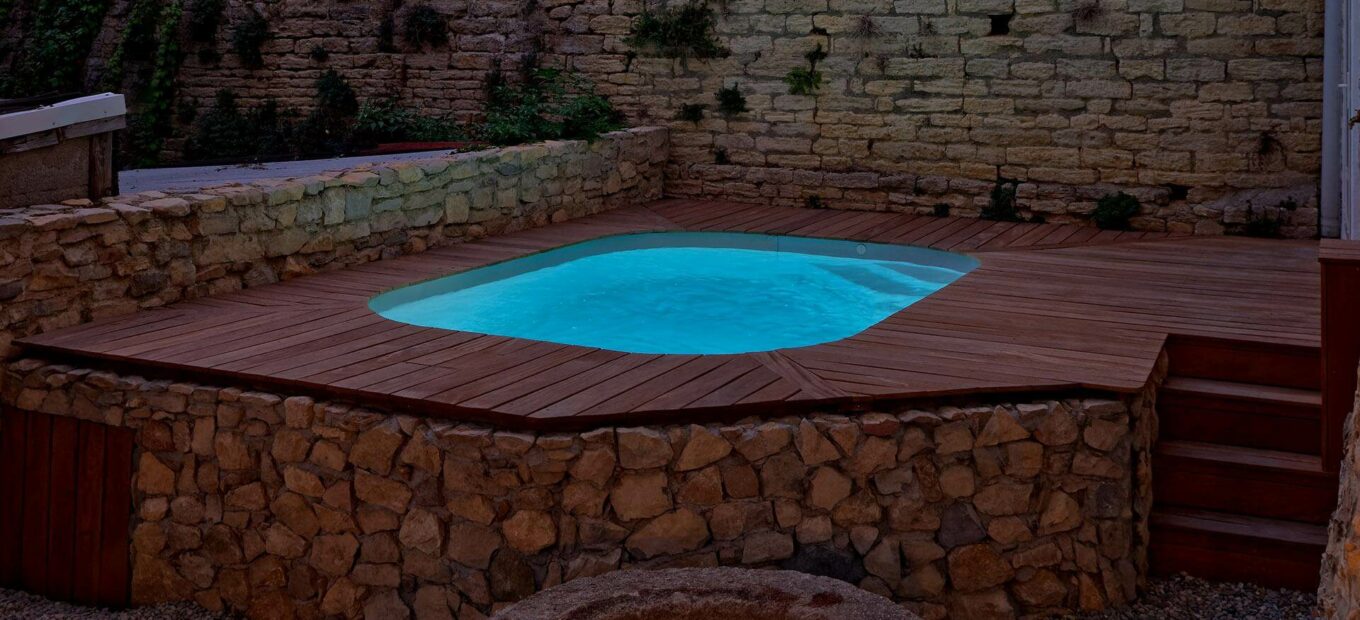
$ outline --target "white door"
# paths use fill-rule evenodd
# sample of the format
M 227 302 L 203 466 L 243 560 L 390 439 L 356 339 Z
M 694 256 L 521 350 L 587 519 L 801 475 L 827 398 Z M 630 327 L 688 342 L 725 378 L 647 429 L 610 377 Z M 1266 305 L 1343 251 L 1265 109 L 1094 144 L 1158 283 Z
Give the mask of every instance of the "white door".
M 1360 240 L 1360 6 L 1351 0 L 1344 0 L 1340 3 L 1345 32 L 1342 42 L 1343 53 L 1342 110 L 1344 115 L 1342 120 L 1341 169 L 1342 200 L 1341 205 L 1341 237 L 1345 239 Z

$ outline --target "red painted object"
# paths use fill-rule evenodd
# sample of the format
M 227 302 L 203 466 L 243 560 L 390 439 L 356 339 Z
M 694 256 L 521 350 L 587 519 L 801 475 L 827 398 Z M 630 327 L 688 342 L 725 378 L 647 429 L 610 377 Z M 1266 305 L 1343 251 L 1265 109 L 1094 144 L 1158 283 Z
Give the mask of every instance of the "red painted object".
M 436 150 L 469 151 L 490 147 L 487 143 L 472 141 L 442 141 L 438 142 L 404 142 L 380 144 L 370 149 L 360 151 L 358 155 L 368 156 L 373 155 L 384 155 Z

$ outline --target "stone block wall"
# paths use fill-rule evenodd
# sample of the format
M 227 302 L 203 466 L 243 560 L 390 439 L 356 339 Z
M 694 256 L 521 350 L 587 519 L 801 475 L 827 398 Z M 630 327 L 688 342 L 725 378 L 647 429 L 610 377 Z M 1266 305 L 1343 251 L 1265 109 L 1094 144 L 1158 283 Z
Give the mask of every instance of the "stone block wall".
M 132 588 L 136 603 L 191 599 L 210 608 L 244 611 L 254 617 L 482 618 L 504 604 L 560 582 L 620 568 L 730 565 L 789 568 L 838 577 L 897 600 L 928 618 L 1007 618 L 1106 608 L 1130 600 L 1144 573 L 1150 478 L 1146 466 L 1155 424 L 1149 395 L 1118 400 L 1087 397 L 747 421 L 726 425 L 607 428 L 578 433 L 518 433 L 436 419 L 382 413 L 303 397 L 140 378 L 25 359 L 8 364 L 2 402 L 26 410 L 136 429 Z
M 235 290 L 313 272 L 415 252 L 431 247 L 544 224 L 656 199 L 662 194 L 669 133 L 663 128 L 641 128 L 608 134 L 595 142 L 552 142 L 453 155 L 438 159 L 376 166 L 307 178 L 205 188 L 195 193 L 147 193 L 103 199 L 100 203 L 83 200 L 0 211 L 0 360 L 9 355 L 14 338 L 192 298 Z
M 1360 615 L 1360 426 L 1360 392 L 1358 390 L 1354 408 L 1344 425 L 1344 444 L 1346 448 L 1340 470 L 1338 506 L 1330 522 L 1328 544 L 1323 558 L 1318 595 L 1319 611 L 1324 619 L 1347 619 Z
M 272 0 L 252 3 L 230 0 L 216 47 L 224 57 L 209 64 L 190 53 L 180 72 L 180 93 L 189 106 L 208 106 L 217 88 L 233 88 L 247 105 L 271 97 L 300 110 L 311 106 L 316 78 L 333 67 L 369 98 L 396 97 L 405 105 L 467 119 L 477 116 L 488 71 L 513 71 L 528 61 L 583 72 L 637 123 L 670 124 L 674 138 L 667 193 L 793 205 L 816 204 L 837 208 L 928 212 L 943 204 L 957 214 L 977 215 L 998 178 L 1015 179 L 1022 213 L 1056 222 L 1082 221 L 1108 192 L 1129 191 L 1146 207 L 1134 221 L 1136 228 L 1216 234 L 1240 228 L 1251 212 L 1280 219 L 1288 236 L 1316 234 L 1321 118 L 1323 0 L 717 0 L 719 37 L 732 56 L 714 60 L 649 58 L 624 44 L 634 17 L 645 8 L 683 0 L 503 0 L 428 3 L 448 20 L 449 43 L 416 49 L 402 41 L 403 16 L 421 3 Z M 246 70 L 231 51 L 230 32 L 253 9 L 269 19 L 271 37 L 264 46 L 265 68 Z M 819 64 L 828 81 L 815 96 L 790 95 L 783 79 L 819 43 L 831 55 Z M 714 95 L 723 86 L 737 86 L 746 96 L 750 111 L 727 118 L 717 113 Z M 699 123 L 675 120 L 684 103 L 709 106 Z M 383 52 L 378 35 L 389 15 L 397 31 L 393 49 Z

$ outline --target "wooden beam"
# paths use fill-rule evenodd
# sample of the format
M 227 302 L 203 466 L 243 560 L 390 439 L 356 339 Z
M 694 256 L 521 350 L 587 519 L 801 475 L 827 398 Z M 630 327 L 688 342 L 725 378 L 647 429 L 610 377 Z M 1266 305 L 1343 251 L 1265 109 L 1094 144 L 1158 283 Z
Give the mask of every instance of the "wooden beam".
M 1325 239 L 1321 243 L 1319 254 L 1322 282 L 1323 410 L 1322 424 L 1323 440 L 1323 466 L 1329 471 L 1338 471 L 1344 450 L 1344 424 L 1355 403 L 1357 368 L 1360 364 L 1360 242 Z

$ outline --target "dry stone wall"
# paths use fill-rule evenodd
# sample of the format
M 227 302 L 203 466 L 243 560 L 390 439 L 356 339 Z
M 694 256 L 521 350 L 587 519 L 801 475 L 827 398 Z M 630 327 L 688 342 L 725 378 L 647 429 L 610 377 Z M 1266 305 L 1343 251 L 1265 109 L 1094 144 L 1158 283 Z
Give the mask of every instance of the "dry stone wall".
M 14 338 L 184 300 L 269 283 L 303 274 L 415 252 L 431 247 L 545 224 L 660 198 L 668 144 L 667 129 L 642 128 L 608 134 L 595 142 L 553 142 L 454 155 L 436 159 L 363 168 L 307 178 L 205 188 L 195 193 L 146 193 L 105 199 L 99 203 L 83 200 L 0 211 L 0 360 L 9 355 Z
M 136 429 L 132 594 L 137 603 L 190 599 L 214 609 L 243 611 L 254 617 L 481 618 L 503 605 L 564 581 L 626 567 L 734 566 L 781 567 L 837 577 L 898 601 L 927 618 L 1009 618 L 1115 606 L 1132 598 L 1144 572 L 1149 481 L 1146 465 L 1155 424 L 1148 395 L 1119 400 L 1083 397 L 983 405 L 746 421 L 729 425 L 604 428 L 581 433 L 531 434 L 373 411 L 302 397 L 147 379 L 24 359 L 9 364 L 2 402 L 23 409 Z
M 1358 390 L 1354 409 L 1346 421 L 1344 429 L 1344 443 L 1346 451 L 1341 464 L 1338 506 L 1331 519 L 1328 544 L 1323 558 L 1318 595 L 1319 609 L 1323 618 L 1334 619 L 1346 619 L 1360 615 L 1360 524 L 1357 520 L 1360 515 L 1360 438 L 1360 392 Z
M 998 178 L 1017 180 L 1020 212 L 1057 222 L 1082 221 L 1108 192 L 1129 191 L 1144 204 L 1136 228 L 1213 234 L 1240 230 L 1249 218 L 1280 218 L 1284 234 L 1307 237 L 1316 233 L 1321 120 L 1323 0 L 716 0 L 718 37 L 732 56 L 713 60 L 647 58 L 623 42 L 637 13 L 668 2 L 633 0 L 508 0 L 431 2 L 449 26 L 448 43 L 417 48 L 403 41 L 403 17 L 423 3 L 274 0 L 250 3 L 230 0 L 216 47 L 223 58 L 209 64 L 191 53 L 180 72 L 181 94 L 189 106 L 208 106 L 217 88 L 232 88 L 248 103 L 273 98 L 302 110 L 311 105 L 316 78 L 329 67 L 340 71 L 368 98 L 393 98 L 428 112 L 475 118 L 488 72 L 499 68 L 511 74 L 526 62 L 579 69 L 637 122 L 670 124 L 674 138 L 667 193 L 836 208 L 932 211 L 940 204 L 962 215 L 978 215 Z M 246 69 L 231 51 L 231 32 L 252 10 L 267 17 L 271 36 L 263 46 L 264 68 Z M 831 54 L 818 65 L 828 80 L 815 96 L 791 95 L 783 78 L 819 43 Z M 728 117 L 717 113 L 714 94 L 727 85 L 743 90 L 750 111 Z M 675 120 L 685 103 L 709 106 L 699 123 Z M 397 36 L 385 49 L 380 35 L 390 15 Z

